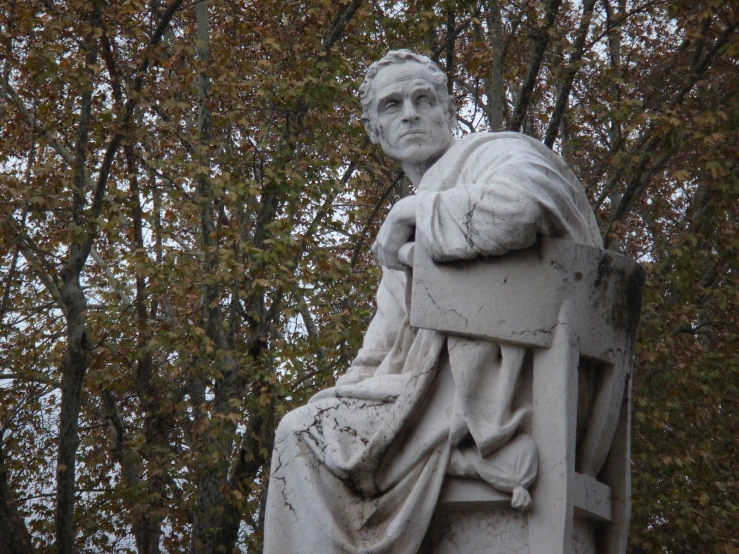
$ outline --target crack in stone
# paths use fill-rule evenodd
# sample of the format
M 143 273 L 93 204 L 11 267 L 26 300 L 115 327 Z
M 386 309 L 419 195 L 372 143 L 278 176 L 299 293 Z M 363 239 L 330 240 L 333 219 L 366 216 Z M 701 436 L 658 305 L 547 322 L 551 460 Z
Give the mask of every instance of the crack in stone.
M 439 311 L 444 312 L 450 312 L 459 318 L 465 320 L 465 326 L 469 326 L 469 319 L 455 309 L 450 307 L 446 308 L 439 306 L 438 304 L 429 291 L 428 285 L 422 280 L 418 280 L 417 283 L 422 286 L 426 294 L 433 304 Z

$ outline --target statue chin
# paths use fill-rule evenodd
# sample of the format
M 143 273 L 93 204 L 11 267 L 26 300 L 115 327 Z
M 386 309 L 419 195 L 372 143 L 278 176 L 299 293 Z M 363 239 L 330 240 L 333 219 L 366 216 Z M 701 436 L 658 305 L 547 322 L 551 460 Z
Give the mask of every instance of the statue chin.
M 439 159 L 448 148 L 452 141 L 452 137 L 448 128 L 444 128 L 435 130 L 435 134 L 430 140 L 423 142 L 419 141 L 417 142 L 406 139 L 400 139 L 406 144 L 390 144 L 385 140 L 381 140 L 381 145 L 386 155 L 402 164 L 433 164 Z

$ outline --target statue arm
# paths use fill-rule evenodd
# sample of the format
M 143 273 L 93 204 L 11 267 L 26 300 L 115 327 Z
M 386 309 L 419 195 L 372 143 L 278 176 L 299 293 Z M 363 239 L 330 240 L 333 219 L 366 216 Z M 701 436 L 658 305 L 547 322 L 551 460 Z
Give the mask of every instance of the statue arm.
M 406 315 L 405 300 L 405 276 L 403 272 L 383 268 L 383 276 L 379 285 L 376 299 L 377 303 L 377 310 L 366 332 L 362 347 L 346 373 L 338 379 L 337 385 L 345 385 L 357 383 L 373 376 L 375 371 L 392 348 Z
M 541 152 L 526 140 L 512 138 L 488 143 L 469 157 L 454 188 L 441 192 L 418 193 L 416 240 L 424 240 L 433 260 L 441 262 L 490 255 L 502 255 L 509 251 L 526 248 L 535 244 L 538 234 L 568 239 L 592 245 L 600 240 L 592 211 L 580 184 L 569 172 L 563 173 L 553 157 Z

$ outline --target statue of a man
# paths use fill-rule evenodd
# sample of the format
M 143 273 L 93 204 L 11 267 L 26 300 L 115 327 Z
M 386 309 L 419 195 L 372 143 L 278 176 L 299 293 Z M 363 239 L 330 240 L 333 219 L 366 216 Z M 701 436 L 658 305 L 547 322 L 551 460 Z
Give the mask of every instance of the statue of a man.
M 595 246 L 602 244 L 594 216 L 579 182 L 561 159 L 537 141 L 516 133 L 477 133 L 455 141 L 456 111 L 447 91 L 447 77 L 429 58 L 404 50 L 392 51 L 371 66 L 360 89 L 364 123 L 372 141 L 400 163 L 418 193 L 396 203 L 383 224 L 372 250 L 384 268 L 377 296 L 377 312 L 366 333 L 362 350 L 335 387 L 319 393 L 306 405 L 288 414 L 278 428 L 272 461 L 265 527 L 265 554 L 401 554 L 416 554 L 426 533 L 446 475 L 482 479 L 500 491 L 510 493 L 512 508 L 527 509 L 532 502 L 527 490 L 537 475 L 537 449 L 528 432 L 529 401 L 519 385 L 525 355 L 524 348 L 410 327 L 408 302 L 413 262 L 413 241 L 421 242 L 435 262 L 448 263 L 484 256 L 497 256 L 534 245 L 541 234 Z

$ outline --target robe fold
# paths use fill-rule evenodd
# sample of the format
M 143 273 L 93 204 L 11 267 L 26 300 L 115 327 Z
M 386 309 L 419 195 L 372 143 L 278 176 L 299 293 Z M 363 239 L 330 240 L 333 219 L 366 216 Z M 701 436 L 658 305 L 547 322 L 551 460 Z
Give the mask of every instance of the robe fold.
M 416 554 L 427 531 L 447 470 L 466 475 L 471 456 L 482 456 L 487 462 L 484 479 L 500 490 L 519 493 L 537 477 L 535 445 L 519 428 L 529 409 L 513 405 L 513 391 L 524 356 L 513 347 L 454 337 L 432 330 L 410 328 L 406 304 L 408 282 L 406 273 L 385 268 L 377 296 L 377 310 L 357 357 L 336 386 L 316 394 L 307 405 L 287 414 L 280 424 L 275 441 L 265 519 L 265 554 Z M 416 240 L 421 241 L 438 263 L 501 254 L 533 245 L 540 234 L 600 247 L 601 243 L 596 221 L 580 183 L 562 160 L 539 142 L 518 133 L 478 133 L 460 139 L 425 174 L 418 188 Z M 472 437 L 473 446 L 459 444 L 466 437 Z

